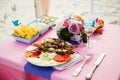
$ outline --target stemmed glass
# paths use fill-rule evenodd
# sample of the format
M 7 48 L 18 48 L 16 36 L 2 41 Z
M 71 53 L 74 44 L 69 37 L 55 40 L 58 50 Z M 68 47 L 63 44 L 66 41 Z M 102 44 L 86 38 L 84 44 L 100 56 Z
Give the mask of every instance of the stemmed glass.
M 88 47 L 92 47 L 93 46 L 90 42 L 90 35 L 91 37 L 94 32 L 95 28 L 91 26 L 87 26 L 85 29 L 85 31 L 87 35 L 87 42 L 86 46 Z

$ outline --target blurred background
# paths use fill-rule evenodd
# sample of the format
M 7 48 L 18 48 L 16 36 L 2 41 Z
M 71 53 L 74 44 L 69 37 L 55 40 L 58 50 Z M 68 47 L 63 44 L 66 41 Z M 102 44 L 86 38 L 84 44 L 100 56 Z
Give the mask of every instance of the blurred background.
M 49 7 L 49 11 L 48 15 L 56 16 L 63 15 L 63 16 L 68 15 L 71 13 L 76 13 L 82 16 L 85 18 L 89 16 L 91 16 L 91 12 L 93 17 L 94 16 L 95 16 L 104 20 L 106 24 L 111 24 L 118 25 L 120 21 L 120 0 L 49 0 L 50 2 Z M 11 32 L 14 27 L 11 23 L 12 20 L 19 19 L 22 24 L 26 24 L 30 22 L 34 19 L 35 19 L 35 13 L 34 0 L 0 0 L 0 41 L 2 41 L 8 39 L 10 36 Z

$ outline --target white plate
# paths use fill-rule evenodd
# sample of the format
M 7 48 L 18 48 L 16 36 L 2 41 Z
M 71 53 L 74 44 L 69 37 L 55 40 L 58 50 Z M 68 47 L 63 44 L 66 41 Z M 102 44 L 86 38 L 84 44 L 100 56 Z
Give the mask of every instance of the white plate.
M 54 60 L 54 57 L 58 54 L 55 52 L 51 52 L 53 53 L 49 52 L 45 52 L 41 51 L 40 55 L 38 52 L 38 54 L 35 58 L 35 56 L 31 56 L 31 53 L 27 53 L 26 51 L 32 51 L 40 49 L 36 46 L 32 45 L 31 45 L 27 47 L 25 51 L 25 56 L 26 60 L 32 64 L 39 66 L 47 67 L 52 66 L 56 66 L 67 62 L 58 62 Z M 39 45 L 42 43 L 49 41 L 51 41 L 52 38 L 47 38 L 37 43 L 38 42 L 35 42 Z M 70 55 L 72 60 L 74 57 L 74 55 L 72 54 L 76 54 L 75 53 L 71 54 Z M 68 44 L 70 43 L 65 42 Z M 59 41 L 58 45 L 60 43 Z M 70 61 L 69 59 L 68 63 Z M 45 44 L 47 44 L 46 42 Z M 51 46 L 51 48 L 52 48 L 52 47 Z M 36 55 L 36 54 L 35 53 L 35 55 Z
M 40 58 L 34 58 L 33 56 L 32 58 L 27 58 L 25 57 L 27 61 L 30 62 L 32 64 L 37 66 L 42 66 L 43 67 L 57 66 L 62 64 L 67 63 L 67 62 L 58 62 L 54 60 L 51 56 L 51 59 L 49 61 L 48 58 L 41 58 L 41 57 Z M 70 61 L 74 58 L 74 55 L 72 54 L 70 55 L 71 56 L 71 60 Z M 52 54 L 52 53 L 48 53 L 48 54 Z M 54 53 L 53 53 L 54 56 L 53 57 L 55 56 Z M 50 57 L 51 55 L 49 55 Z M 76 54 L 76 53 L 73 53 Z M 47 53 L 46 53 L 47 54 Z M 69 61 L 68 62 L 69 62 Z

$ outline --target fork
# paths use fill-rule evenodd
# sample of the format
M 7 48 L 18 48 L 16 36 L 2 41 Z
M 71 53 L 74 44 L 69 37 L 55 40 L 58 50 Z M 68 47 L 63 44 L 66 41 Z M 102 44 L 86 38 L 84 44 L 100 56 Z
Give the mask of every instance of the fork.
M 72 75 L 75 77 L 77 77 L 81 71 L 83 66 L 84 66 L 87 61 L 92 57 L 92 54 L 87 54 L 85 57 L 85 59 L 83 63 L 77 68 L 75 70 Z

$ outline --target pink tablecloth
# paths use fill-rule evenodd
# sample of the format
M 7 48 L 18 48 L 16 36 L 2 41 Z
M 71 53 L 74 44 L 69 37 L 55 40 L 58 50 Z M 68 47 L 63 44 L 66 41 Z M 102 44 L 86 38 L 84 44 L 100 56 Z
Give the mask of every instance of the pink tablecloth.
M 95 61 L 102 52 L 106 52 L 106 56 L 101 64 L 96 70 L 93 76 L 92 80 L 119 80 L 120 74 L 120 50 L 119 52 L 120 44 L 120 26 L 116 25 L 109 25 L 108 24 L 104 26 L 104 30 L 103 35 L 95 35 L 94 38 L 97 42 L 97 43 L 93 45 L 93 47 L 86 50 L 84 50 L 84 44 L 80 44 L 78 48 L 77 49 L 80 54 L 83 54 L 90 53 L 94 55 L 92 59 L 88 62 L 86 64 L 83 68 L 82 71 L 78 77 L 74 77 L 73 78 L 72 73 L 76 67 L 77 68 L 81 63 L 81 62 L 65 70 L 59 71 L 57 70 L 52 73 L 51 80 L 85 80 L 85 77 L 86 75 L 92 67 Z M 6 80 L 5 78 L 6 72 L 7 69 L 9 73 L 10 71 L 11 73 L 6 77 L 10 78 L 9 76 L 15 77 L 13 78 L 16 80 L 28 80 L 26 77 L 27 76 L 25 71 L 24 70 L 24 66 L 27 62 L 24 57 L 24 51 L 28 45 L 20 42 L 15 41 L 13 38 L 11 38 L 6 41 L 0 43 L 0 80 Z M 55 32 L 55 31 L 51 29 L 51 30 L 42 36 L 41 37 L 39 40 L 40 40 L 46 37 L 56 37 Z M 31 77 L 29 80 L 34 80 L 35 78 Z M 29 76 L 33 76 L 37 78 L 36 75 L 29 75 Z M 39 77 L 39 80 L 45 79 Z M 6 70 L 5 69 L 4 71 L 4 67 L 6 67 Z M 17 74 L 19 71 L 19 75 Z M 8 80 L 11 80 L 9 78 Z M 11 71 L 10 69 L 11 67 Z M 12 77 L 11 79 L 12 80 Z

